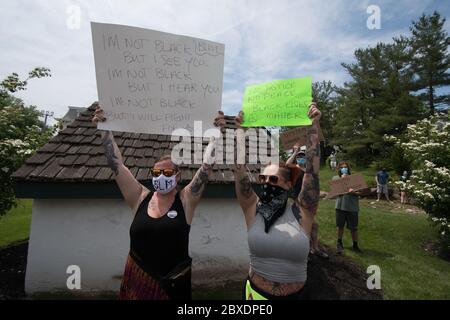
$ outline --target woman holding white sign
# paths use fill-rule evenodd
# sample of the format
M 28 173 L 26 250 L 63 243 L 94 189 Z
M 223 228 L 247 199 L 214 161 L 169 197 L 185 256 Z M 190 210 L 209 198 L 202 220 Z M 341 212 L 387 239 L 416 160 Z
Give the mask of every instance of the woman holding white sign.
M 192 180 L 184 189 L 178 190 L 177 186 L 181 174 L 177 165 L 171 160 L 171 156 L 164 156 L 157 160 L 151 170 L 154 192 L 139 183 L 123 162 L 122 156 L 111 131 L 103 131 L 102 136 L 105 153 L 109 166 L 113 170 L 117 184 L 125 200 L 132 210 L 134 218 L 130 228 L 130 250 L 127 260 L 119 294 L 119 299 L 131 299 L 135 300 L 150 299 L 165 300 L 169 299 L 180 300 L 191 300 L 191 261 L 188 250 L 190 225 L 194 216 L 194 212 L 202 196 L 211 168 L 211 161 L 202 164 Z M 97 107 L 92 122 L 106 121 L 102 109 Z
M 320 148 L 318 133 L 318 124 L 321 114 L 314 103 L 311 103 L 308 115 L 314 122 L 308 130 L 307 148 L 305 157 L 306 161 L 306 167 L 303 179 L 301 192 L 295 200 L 301 212 L 302 220 L 300 225 L 300 216 L 291 210 L 291 206 L 287 205 L 289 191 L 297 180 L 301 170 L 296 166 L 283 163 L 266 165 L 259 177 L 262 188 L 262 192 L 253 192 L 251 180 L 244 165 L 235 164 L 235 186 L 237 197 L 244 214 L 248 232 L 248 241 L 250 252 L 250 268 L 243 292 L 245 300 L 265 300 L 306 299 L 305 283 L 307 276 L 307 266 L 312 226 L 318 208 L 320 191 L 319 186 Z M 235 119 L 239 128 L 243 120 L 243 112 Z M 239 129 L 237 139 L 242 139 L 243 131 Z M 218 126 L 224 125 L 224 120 L 220 120 Z

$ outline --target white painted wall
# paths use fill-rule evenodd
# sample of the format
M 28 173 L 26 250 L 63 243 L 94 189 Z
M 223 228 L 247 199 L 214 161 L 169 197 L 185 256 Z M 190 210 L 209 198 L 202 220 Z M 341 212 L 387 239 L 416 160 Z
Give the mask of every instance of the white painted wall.
M 34 199 L 28 256 L 25 289 L 28 294 L 67 289 L 66 282 L 69 276 L 66 272 L 68 265 L 78 265 L 81 270 L 81 291 L 115 291 L 119 289 L 124 266 L 129 247 L 129 228 L 132 221 L 131 211 L 123 200 L 61 199 Z M 201 283 L 224 280 L 229 277 L 243 278 L 248 264 L 248 249 L 244 219 L 240 207 L 235 199 L 203 199 L 197 209 L 191 229 L 190 238 L 190 254 L 194 261 L 193 274 L 193 282 Z

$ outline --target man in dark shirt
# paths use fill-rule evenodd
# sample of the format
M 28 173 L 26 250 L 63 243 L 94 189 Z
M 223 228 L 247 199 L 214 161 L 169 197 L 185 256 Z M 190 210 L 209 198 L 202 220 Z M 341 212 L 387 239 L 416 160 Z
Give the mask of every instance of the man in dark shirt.
M 389 196 L 388 185 L 389 175 L 384 167 L 379 171 L 378 171 L 375 177 L 375 178 L 377 185 L 377 201 L 379 201 L 381 197 L 381 194 L 384 194 L 387 200 L 390 202 Z

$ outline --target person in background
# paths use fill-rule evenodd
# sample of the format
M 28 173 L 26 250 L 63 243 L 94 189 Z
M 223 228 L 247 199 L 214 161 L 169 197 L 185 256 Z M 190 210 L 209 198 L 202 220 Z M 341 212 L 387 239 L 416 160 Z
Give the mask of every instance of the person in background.
M 336 170 L 337 162 L 337 156 L 335 151 L 333 151 L 330 156 L 330 168 L 333 172 L 334 171 Z
M 401 187 L 400 190 L 401 200 L 401 204 L 406 204 L 407 202 L 407 194 L 404 188 L 405 187 Z M 400 178 L 400 181 L 404 182 L 405 184 L 408 179 L 408 172 L 405 170 Z
M 362 253 L 358 245 L 358 232 L 359 200 L 360 192 L 352 189 L 349 189 L 347 194 L 337 196 L 335 206 L 336 214 L 337 240 L 337 253 L 341 255 L 344 249 L 342 240 L 345 226 L 350 230 L 353 242 L 353 250 L 358 253 Z M 341 179 L 351 174 L 349 164 L 346 162 L 340 162 L 338 166 L 338 176 L 333 177 L 333 180 Z
M 389 202 L 393 202 L 389 199 L 389 192 L 388 187 L 389 175 L 385 168 L 383 166 L 376 174 L 375 178 L 377 185 L 377 201 L 379 201 L 381 197 L 381 194 L 384 194 L 386 198 Z
M 301 191 L 302 183 L 304 174 L 306 167 L 306 146 L 298 147 L 296 144 L 293 148 L 293 152 L 289 159 L 286 162 L 286 164 L 294 164 L 301 169 L 300 174 L 297 180 L 294 185 L 294 199 L 297 198 Z M 314 216 L 314 220 L 311 232 L 310 254 L 316 255 L 323 258 L 328 258 L 328 254 L 320 248 L 318 235 L 319 229 L 319 225 L 316 219 L 316 216 Z M 292 204 L 292 210 L 298 212 L 300 215 L 300 210 L 297 205 L 295 201 Z

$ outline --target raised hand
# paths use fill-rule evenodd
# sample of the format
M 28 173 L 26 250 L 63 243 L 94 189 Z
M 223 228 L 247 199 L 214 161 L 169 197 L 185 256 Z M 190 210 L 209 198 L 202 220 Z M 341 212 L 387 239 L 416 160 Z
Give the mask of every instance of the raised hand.
M 103 122 L 107 121 L 106 120 L 106 117 L 104 116 L 104 112 L 102 108 L 99 106 L 97 106 L 94 112 L 94 115 L 91 121 L 94 123 Z
M 237 128 L 241 128 L 241 125 L 244 120 L 244 112 L 242 111 L 240 111 L 238 115 L 235 117 L 235 121 Z
M 317 124 L 319 122 L 321 115 L 321 111 L 317 108 L 317 104 L 315 102 L 311 102 L 310 107 L 309 105 L 308 117 L 312 120 L 313 124 Z
M 224 114 L 223 112 L 219 110 L 217 115 L 215 119 L 214 120 L 214 126 L 219 127 L 217 128 L 223 129 L 225 125 L 225 121 Z

